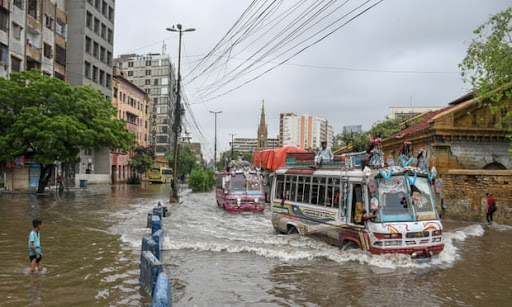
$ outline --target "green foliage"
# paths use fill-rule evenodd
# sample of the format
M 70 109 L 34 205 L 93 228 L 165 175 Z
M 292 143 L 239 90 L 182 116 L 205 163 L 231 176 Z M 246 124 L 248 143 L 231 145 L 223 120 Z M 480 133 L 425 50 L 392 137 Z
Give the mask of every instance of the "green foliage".
M 344 144 L 348 146 L 352 146 L 352 151 L 354 152 L 358 152 L 367 150 L 369 146 L 369 138 L 370 140 L 368 133 L 364 132 L 360 133 L 345 133 L 341 134 L 341 139 L 344 143 Z
M 90 87 L 72 87 L 67 83 L 52 77 L 44 76 L 38 71 L 24 71 L 20 73 L 12 73 L 9 79 L 0 78 L 0 160 L 6 160 L 23 155 L 43 165 L 39 187 L 39 191 L 45 187 L 52 168 L 47 166 L 53 164 L 55 160 L 72 165 L 78 162 L 78 156 L 81 148 L 98 148 L 107 145 L 111 150 L 118 149 L 127 150 L 134 142 L 134 135 L 125 129 L 126 122 L 114 118 L 116 111 L 110 100 L 106 98 L 98 91 Z
M 497 105 L 491 102 L 499 102 L 507 98 L 512 100 L 512 6 L 507 9 L 493 16 L 485 23 L 474 30 L 475 37 L 468 48 L 467 55 L 459 66 L 461 69 L 461 74 L 464 82 L 472 84 L 473 89 L 477 90 L 477 96 L 481 98 L 481 103 L 489 107 L 492 113 L 502 115 L 497 126 L 508 128 L 508 138 L 512 140 L 512 115 L 509 106 L 509 101 L 503 104 Z
M 132 149 L 134 154 L 128 163 L 132 170 L 134 170 L 139 176 L 145 173 L 151 169 L 154 165 L 154 161 L 153 150 L 149 147 L 138 146 L 134 146 Z
M 178 154 L 178 170 L 177 168 L 179 178 L 183 178 L 187 175 L 189 175 L 197 163 L 196 158 L 193 152 L 191 151 L 190 146 L 186 145 L 179 149 Z M 170 151 L 166 153 L 166 157 L 169 159 L 171 167 L 175 166 L 174 165 L 174 151 Z
M 383 139 L 396 133 L 400 131 L 400 120 L 398 119 L 389 119 L 387 117 L 385 121 L 379 121 L 373 125 L 369 132 L 372 137 L 375 138 L 383 138 Z
M 197 168 L 191 171 L 188 183 L 189 187 L 191 188 L 193 192 L 207 192 L 212 190 L 214 186 L 214 172 L 210 169 L 204 170 Z

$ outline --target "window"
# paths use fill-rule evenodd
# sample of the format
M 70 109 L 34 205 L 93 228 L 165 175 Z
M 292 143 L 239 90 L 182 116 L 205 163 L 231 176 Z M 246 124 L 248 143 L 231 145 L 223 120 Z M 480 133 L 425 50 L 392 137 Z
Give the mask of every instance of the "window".
M 107 7 L 108 7 L 106 2 L 104 0 L 102 3 L 102 14 L 105 16 L 107 16 Z
M 12 57 L 11 55 L 11 70 L 13 71 L 20 72 L 21 70 L 21 60 L 15 57 Z
M 94 32 L 97 34 L 99 34 L 100 28 L 100 23 L 99 19 L 95 18 L 94 19 Z
M 128 62 L 128 67 L 133 67 L 134 65 L 134 63 L 132 62 Z
M 46 58 L 50 58 L 51 59 L 53 57 L 52 46 L 48 44 L 44 43 L 43 50 L 44 55 Z
M 99 84 L 104 85 L 105 73 L 103 70 L 100 70 L 99 75 Z
M 145 74 L 146 76 L 151 75 L 151 70 L 145 70 Z
M 99 0 L 95 0 L 95 8 L 99 10 L 100 10 L 100 5 L 101 1 Z
M 101 24 L 101 37 L 104 39 L 106 39 L 106 25 L 102 23 Z
M 107 65 L 111 66 L 112 62 L 112 53 L 109 51 L 107 51 L 107 60 L 106 58 L 107 62 Z
M 161 89 L 161 94 L 163 95 L 167 95 L 168 93 L 168 88 L 165 88 L 165 87 Z
M 65 76 L 56 71 L 54 71 L 54 77 L 55 77 L 63 81 L 65 81 Z
M 9 50 L 7 46 L 3 44 L 0 44 L 0 65 L 8 65 L 8 50 Z
M 158 83 L 159 79 L 154 79 L 154 85 L 158 85 Z
M 90 71 L 91 65 L 90 63 L 86 61 L 84 64 L 84 76 L 88 78 L 90 78 Z
M 0 30 L 7 32 L 8 31 L 9 23 L 9 11 L 1 7 L 0 8 Z
M 86 26 L 91 29 L 92 29 L 92 20 L 93 18 L 91 13 L 89 12 L 87 12 L 86 15 Z
M 151 84 L 151 80 L 149 79 L 145 79 L 145 85 L 150 85 Z
M 113 89 L 113 97 L 117 97 L 118 89 L 119 88 L 115 87 Z
M 93 66 L 92 73 L 92 80 L 96 82 L 97 82 L 98 74 L 98 68 L 95 66 Z
M 18 40 L 22 39 L 21 38 L 22 27 L 14 23 L 12 24 L 13 36 L 13 37 Z
M 58 45 L 56 45 L 55 48 L 55 61 L 60 64 L 65 65 L 66 65 L 66 49 Z
M 53 31 L 53 18 L 50 16 L 46 14 L 45 15 L 45 25 L 48 29 L 52 29 Z
M 90 54 L 91 54 L 91 44 L 92 42 L 90 37 L 86 36 L 85 41 L 85 51 Z
M 164 85 L 168 85 L 169 79 L 167 78 L 162 78 L 162 80 L 161 84 Z
M 145 66 L 151 66 L 151 60 L 147 60 L 145 64 Z
M 100 47 L 100 60 L 101 62 L 105 62 L 105 55 L 106 51 L 104 47 Z
M 65 37 L 66 33 L 66 24 L 62 21 L 58 19 L 57 18 L 56 25 L 56 33 L 60 35 L 61 36 Z
M 113 8 L 109 6 L 108 11 L 108 18 L 110 21 L 114 21 L 113 20 L 114 15 Z
M 133 71 L 128 71 L 128 76 L 133 76 Z
M 21 0 L 14 0 L 13 2 L 14 6 L 18 7 L 19 9 L 23 9 L 23 1 Z
M 97 58 L 98 56 L 99 48 L 99 44 L 96 42 L 94 42 L 93 45 L 93 56 Z
M 38 8 L 37 0 L 28 0 L 28 14 L 34 18 L 37 19 L 38 17 L 38 12 L 37 8 Z
M 106 87 L 109 88 L 111 87 L 111 79 L 112 79 L 111 75 L 107 73 L 106 75 L 105 84 Z
M 111 29 L 108 29 L 108 33 L 107 40 L 110 44 L 111 43 L 113 42 L 113 33 Z

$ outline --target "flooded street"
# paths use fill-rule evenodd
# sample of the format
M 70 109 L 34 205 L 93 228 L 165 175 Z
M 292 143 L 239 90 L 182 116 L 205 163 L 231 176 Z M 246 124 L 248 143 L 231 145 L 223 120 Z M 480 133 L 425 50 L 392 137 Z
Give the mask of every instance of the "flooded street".
M 173 305 L 178 306 L 368 306 L 372 305 L 471 306 L 501 306 L 509 304 L 512 297 L 512 226 L 444 221 L 445 250 L 430 263 L 414 263 L 406 256 L 394 255 L 376 256 L 357 250 L 342 250 L 311 238 L 276 234 L 271 226 L 269 206 L 264 213 L 228 213 L 215 206 L 214 192 L 194 194 L 186 190 L 181 193 L 182 204 L 168 205 L 169 185 L 128 186 L 124 185 L 113 186 L 105 185 L 67 192 L 58 198 L 54 195 L 0 194 L 0 306 L 23 306 L 40 304 L 46 306 L 128 306 L 149 306 L 152 300 L 140 288 L 138 282 L 141 239 L 151 231 L 146 227 L 146 216 L 160 199 L 170 208 L 171 216 L 164 219 L 163 226 L 165 233 L 162 256 L 165 270 L 170 276 Z M 37 217 L 43 219 L 41 241 L 45 274 L 27 274 L 28 264 L 27 237 L 32 227 L 31 220 Z

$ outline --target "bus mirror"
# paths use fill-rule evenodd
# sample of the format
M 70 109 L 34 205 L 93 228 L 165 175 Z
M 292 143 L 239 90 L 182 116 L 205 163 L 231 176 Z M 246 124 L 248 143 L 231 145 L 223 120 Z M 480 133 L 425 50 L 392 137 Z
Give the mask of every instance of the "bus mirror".
M 370 204 L 370 208 L 371 212 L 373 212 L 377 211 L 379 207 L 379 203 L 377 198 L 373 197 L 372 199 L 371 197 Z

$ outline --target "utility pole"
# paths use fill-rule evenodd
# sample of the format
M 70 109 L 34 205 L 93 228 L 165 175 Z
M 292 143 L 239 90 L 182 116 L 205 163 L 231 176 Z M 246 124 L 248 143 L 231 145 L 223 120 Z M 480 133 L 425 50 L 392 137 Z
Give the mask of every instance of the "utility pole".
M 222 111 L 209 111 L 209 112 L 214 114 L 215 118 L 215 130 L 214 147 L 214 168 L 213 166 L 214 172 L 216 169 L 216 161 L 217 143 L 217 115 L 218 113 L 222 113 Z
M 231 160 L 234 160 L 233 143 L 234 143 L 233 137 L 237 134 L 230 134 L 232 138 L 231 147 Z
M 191 32 L 196 30 L 194 28 L 182 29 L 182 24 L 177 24 L 175 28 L 174 24 L 171 28 L 166 28 L 166 30 L 179 33 L 179 46 L 178 57 L 177 80 L 177 87 L 176 100 L 174 114 L 174 123 L 173 127 L 174 135 L 174 162 L 173 173 L 172 188 L 170 200 L 171 203 L 175 203 L 179 202 L 178 189 L 178 153 L 179 149 L 178 142 L 178 136 L 181 131 L 181 90 L 180 86 L 181 78 L 180 70 L 181 52 L 181 41 L 183 32 Z

